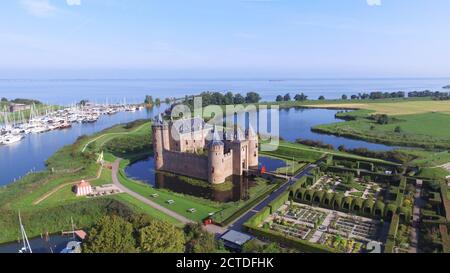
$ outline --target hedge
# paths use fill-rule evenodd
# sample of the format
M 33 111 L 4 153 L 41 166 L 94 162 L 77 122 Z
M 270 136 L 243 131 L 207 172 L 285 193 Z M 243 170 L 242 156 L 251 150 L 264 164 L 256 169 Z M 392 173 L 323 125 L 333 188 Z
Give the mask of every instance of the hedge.
M 394 214 L 392 218 L 388 234 L 387 239 L 385 246 L 385 253 L 393 253 L 395 245 L 395 241 L 398 229 L 399 223 L 399 216 L 396 214 Z
M 279 187 L 279 185 L 273 185 L 275 186 L 269 188 L 262 194 L 250 201 L 246 203 L 241 207 L 225 219 L 218 221 L 213 215 L 213 219 L 214 223 L 220 226 L 225 226 L 227 225 L 236 219 L 244 213 L 250 209 L 270 195 L 275 189 Z
M 270 208 L 270 213 L 275 213 L 278 208 L 280 208 L 285 202 L 289 200 L 289 192 L 285 192 L 282 194 L 270 203 L 269 203 L 268 207 Z
M 262 239 L 266 239 L 297 249 L 302 252 L 309 253 L 336 253 L 337 251 L 325 246 L 308 242 L 308 241 L 298 239 L 293 237 L 285 236 L 277 232 L 271 230 L 265 229 L 260 228 L 249 225 L 246 223 L 244 227 L 246 231 Z
M 261 211 L 256 214 L 245 223 L 244 225 L 250 225 L 248 226 L 258 227 L 265 219 L 271 215 L 271 212 L 269 207 L 264 207 Z

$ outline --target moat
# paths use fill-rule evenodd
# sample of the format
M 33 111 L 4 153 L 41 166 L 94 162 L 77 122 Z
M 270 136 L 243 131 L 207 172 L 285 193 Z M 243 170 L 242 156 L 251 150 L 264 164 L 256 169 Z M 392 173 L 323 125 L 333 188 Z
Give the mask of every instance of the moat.
M 232 186 L 226 189 L 217 189 L 208 185 L 206 181 L 201 184 L 188 182 L 174 175 L 169 175 L 155 171 L 154 164 L 154 156 L 150 156 L 128 166 L 125 170 L 126 174 L 129 178 L 147 183 L 158 189 L 166 189 L 178 193 L 190 195 L 207 199 L 219 202 L 234 202 L 248 199 L 249 195 L 249 189 L 255 185 L 255 181 L 250 178 L 235 176 L 230 177 Z M 265 166 L 268 171 L 273 171 L 286 166 L 285 161 L 267 157 L 260 157 L 260 166 Z

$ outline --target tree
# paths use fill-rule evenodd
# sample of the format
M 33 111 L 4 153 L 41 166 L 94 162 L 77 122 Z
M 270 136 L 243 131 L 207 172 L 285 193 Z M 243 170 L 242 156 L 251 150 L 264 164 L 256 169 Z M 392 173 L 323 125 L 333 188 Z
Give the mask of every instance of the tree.
M 241 104 L 245 103 L 245 98 L 240 94 L 236 94 L 234 97 L 234 104 Z
M 1 102 L 8 102 L 8 99 L 4 97 L 2 97 L 1 100 Z
M 165 102 L 168 106 L 171 102 L 171 99 L 167 97 L 166 99 L 165 97 Z
M 181 230 L 170 224 L 165 222 L 154 220 L 149 223 L 149 225 L 139 230 L 139 234 L 138 245 L 140 251 L 147 253 L 183 253 L 185 248 L 184 246 L 185 242 L 184 234 Z
M 343 94 L 342 96 L 342 100 L 347 100 L 348 99 L 347 95 Z
M 325 100 L 325 98 L 322 94 L 320 97 L 319 95 L 319 100 Z
M 161 102 L 160 98 L 156 98 L 155 101 L 155 103 L 158 107 L 161 103 Z
M 144 103 L 148 105 L 152 105 L 153 103 L 153 97 L 149 95 L 146 95 L 145 98 Z
M 359 98 L 358 97 L 357 95 L 351 95 L 351 100 L 355 100 Z
M 224 100 L 226 105 L 230 105 L 234 103 L 234 96 L 232 92 L 227 92 L 224 97 Z
M 398 127 L 395 127 L 394 131 L 396 132 L 394 133 L 401 133 L 402 131 L 401 127 L 400 126 L 396 126 Z
M 261 98 L 259 94 L 255 92 L 248 92 L 246 95 L 245 102 L 248 103 L 258 103 L 261 99 Z
M 303 93 L 295 95 L 294 100 L 299 101 L 303 101 L 307 100 L 307 96 Z
M 288 93 L 284 95 L 283 100 L 286 101 L 291 101 L 291 97 L 289 93 Z
M 284 100 L 282 95 L 278 95 L 276 98 L 277 103 L 278 102 L 282 102 Z
M 122 218 L 118 216 L 103 216 L 90 231 L 84 244 L 83 245 L 83 252 L 88 253 L 131 253 L 136 252 L 135 244 L 135 240 L 133 237 L 133 225 Z
M 213 253 L 217 251 L 218 247 L 214 238 L 213 234 L 209 233 L 202 229 L 201 225 L 197 224 L 187 224 L 184 229 L 185 236 L 186 240 L 186 253 Z

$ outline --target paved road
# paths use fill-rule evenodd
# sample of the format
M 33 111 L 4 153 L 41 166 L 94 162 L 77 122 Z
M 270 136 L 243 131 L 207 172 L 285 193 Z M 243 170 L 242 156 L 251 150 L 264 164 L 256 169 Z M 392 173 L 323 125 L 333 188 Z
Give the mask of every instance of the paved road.
M 128 194 L 139 200 L 152 207 L 176 219 L 185 224 L 192 223 L 194 222 L 191 220 L 177 213 L 162 206 L 131 190 L 123 186 L 120 182 L 117 176 L 119 168 L 119 165 L 121 160 L 117 159 L 112 165 L 112 178 L 114 185 L 116 185 L 119 189 Z
M 242 232 L 243 230 L 243 224 L 269 204 L 271 202 L 280 196 L 288 187 L 292 185 L 301 178 L 309 173 L 312 169 L 316 167 L 316 165 L 309 165 L 309 166 L 293 177 L 265 199 L 253 208 L 244 214 L 229 226 L 228 229 L 237 231 Z
M 426 204 L 425 200 L 421 199 L 422 190 L 421 186 L 420 188 L 416 188 L 416 191 L 414 197 L 413 219 L 413 224 L 412 229 L 410 233 L 410 246 L 409 253 L 419 253 L 418 245 L 419 237 L 419 233 L 420 231 L 418 227 L 420 220 L 420 216 L 421 208 L 423 208 Z

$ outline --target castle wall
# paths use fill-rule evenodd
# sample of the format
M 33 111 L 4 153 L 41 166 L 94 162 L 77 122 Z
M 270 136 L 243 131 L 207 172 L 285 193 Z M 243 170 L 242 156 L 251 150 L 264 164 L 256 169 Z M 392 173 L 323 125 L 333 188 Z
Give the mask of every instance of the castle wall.
M 205 156 L 201 156 L 194 154 L 188 153 L 184 153 L 173 151 L 167 151 L 166 149 L 163 153 L 164 159 L 164 165 L 162 169 L 165 171 L 176 173 L 183 175 L 205 180 L 208 180 L 208 158 Z
M 224 171 L 224 177 L 226 178 L 232 175 L 233 175 L 233 151 L 232 151 L 229 153 L 224 155 L 223 161 L 224 167 L 223 173 Z

